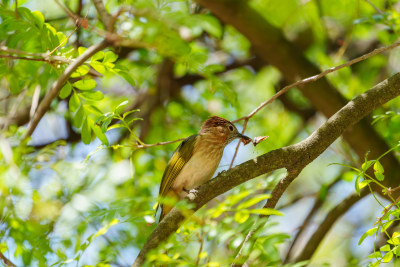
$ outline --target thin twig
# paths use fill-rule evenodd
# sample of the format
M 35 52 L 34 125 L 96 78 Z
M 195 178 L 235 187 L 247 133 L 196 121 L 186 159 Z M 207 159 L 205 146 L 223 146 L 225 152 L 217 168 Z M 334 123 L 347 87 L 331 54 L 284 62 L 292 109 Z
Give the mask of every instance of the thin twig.
M 3 253 L 0 252 L 0 258 L 5 265 L 11 267 L 18 267 L 6 257 L 5 257 Z
M 61 62 L 69 64 L 73 61 L 60 56 L 51 56 L 45 53 L 33 53 L 20 50 L 16 49 L 9 48 L 6 46 L 0 46 L 0 52 L 5 52 L 9 53 L 9 55 L 0 55 L 0 57 L 7 58 L 17 59 L 30 60 L 39 61 L 43 61 L 51 63 L 56 62 Z M 24 57 L 20 56 L 21 57 L 12 56 L 11 54 L 24 55 L 28 57 Z
M 200 245 L 196 261 L 195 265 L 198 266 L 199 266 L 199 265 L 201 258 L 201 256 L 200 258 L 203 249 L 204 241 L 205 233 L 202 229 L 201 234 L 201 235 L 199 239 Z
M 391 45 L 376 49 L 368 53 L 349 61 L 345 63 L 328 69 L 318 74 L 301 80 L 284 87 L 284 88 L 271 97 L 270 99 L 262 103 L 255 109 L 246 116 L 240 118 L 231 122 L 235 123 L 242 120 L 249 119 L 252 117 L 265 106 L 271 103 L 275 100 L 280 96 L 285 93 L 290 89 L 311 82 L 316 81 L 330 73 L 338 70 L 352 65 L 359 62 L 367 59 L 375 55 L 392 49 L 400 46 L 400 42 L 396 42 Z
M 165 145 L 181 141 L 185 140 L 185 138 L 181 138 L 181 139 L 174 140 L 172 141 L 160 142 L 153 144 L 151 144 L 135 145 L 134 148 L 146 148 L 158 146 Z
M 34 58 L 18 56 L 6 55 L 0 55 L 0 58 L 18 59 L 24 60 L 35 61 L 39 61 L 51 63 L 60 62 L 59 60 L 54 60 L 42 58 Z
M 104 40 L 103 41 L 90 47 L 84 52 L 72 63 L 66 68 L 64 72 L 53 84 L 51 88 L 46 95 L 40 104 L 28 126 L 27 131 L 22 139 L 26 139 L 29 135 L 30 137 L 37 126 L 39 122 L 45 114 L 50 106 L 50 105 L 54 98 L 56 98 L 62 88 L 67 80 L 73 72 L 89 58 L 97 52 L 102 50 L 108 46 L 108 42 Z
M 242 141 L 241 139 L 240 139 L 236 147 L 235 152 L 233 156 L 232 160 L 230 164 L 229 169 L 231 169 L 233 165 L 239 149 L 240 145 Z M 247 127 L 247 124 L 249 119 L 247 119 L 249 118 L 245 119 L 244 126 L 243 124 L 242 134 L 244 134 Z
M 384 12 L 381 10 L 369 0 L 364 0 L 371 5 L 375 10 L 377 13 L 381 14 Z
M 391 210 L 393 206 L 397 204 L 400 200 L 400 196 L 398 197 L 397 197 L 395 201 L 390 204 L 388 208 L 384 208 L 383 215 L 380 217 L 379 218 L 375 224 L 374 225 L 381 223 L 386 214 Z

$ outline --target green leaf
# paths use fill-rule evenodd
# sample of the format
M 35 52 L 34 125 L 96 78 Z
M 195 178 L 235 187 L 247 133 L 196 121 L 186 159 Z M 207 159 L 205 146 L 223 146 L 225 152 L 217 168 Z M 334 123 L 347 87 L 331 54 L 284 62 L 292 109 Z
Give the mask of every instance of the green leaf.
M 207 65 L 203 70 L 204 73 L 207 74 L 213 74 L 217 72 L 221 72 L 225 70 L 225 66 L 218 64 L 209 64 L 211 65 Z
M 75 92 L 71 97 L 69 101 L 69 109 L 71 113 L 75 112 L 78 108 L 80 104 L 80 100 L 77 94 Z
M 385 245 L 380 248 L 380 251 L 390 251 L 391 249 L 389 244 L 387 244 Z
M 249 199 L 238 205 L 237 208 L 239 210 L 247 208 L 254 205 L 259 202 L 266 199 L 270 198 L 272 196 L 269 194 L 263 194 L 261 195 L 257 195 L 259 196 L 252 197 Z
M 80 128 L 81 127 L 83 122 L 83 118 L 85 117 L 85 113 L 82 105 L 80 105 L 76 113 L 74 114 L 73 119 L 73 125 L 78 128 Z
M 81 134 L 82 140 L 84 144 L 89 144 L 91 140 L 91 129 L 88 123 L 88 121 L 86 117 L 83 123 Z
M 44 17 L 40 11 L 32 11 L 31 13 L 35 19 L 35 24 L 39 27 L 37 28 L 42 29 L 45 21 Z
M 365 172 L 367 170 L 374 164 L 375 160 L 368 160 L 370 161 L 365 161 L 362 165 L 362 170 Z
M 128 115 L 130 115 L 132 113 L 140 111 L 140 109 L 133 109 L 135 110 L 131 110 L 124 113 L 122 117 L 123 117 L 124 120 Z
M 283 216 L 283 215 L 280 211 L 268 208 L 263 208 L 261 209 L 254 209 L 248 210 L 249 212 L 253 214 L 268 215 L 272 215 Z
M 72 86 L 67 82 L 60 91 L 59 96 L 61 99 L 65 99 L 66 98 L 71 94 L 72 90 Z
M 87 49 L 86 47 L 79 47 L 78 50 L 78 54 L 80 55 L 84 53 Z
M 379 181 L 383 181 L 385 177 L 383 173 L 376 172 L 375 175 L 376 179 Z
M 199 26 L 205 31 L 211 35 L 217 38 L 221 38 L 222 36 L 222 27 L 218 19 L 211 15 L 205 15 L 201 14 L 196 16 L 199 18 L 198 22 Z
M 368 185 L 368 184 L 372 182 L 372 180 L 365 180 L 359 183 L 359 188 L 361 189 Z
M 84 79 L 73 83 L 73 86 L 81 90 L 91 90 L 95 88 L 96 86 L 96 81 L 92 79 Z
M 102 92 L 98 91 L 89 91 L 87 92 L 83 92 L 79 95 L 82 97 L 88 100 L 100 100 L 104 99 L 104 96 Z
M 5 253 L 7 251 L 8 247 L 9 246 L 5 243 L 1 243 L 0 246 L 0 251 L 1 253 Z
M 360 196 L 360 194 L 359 181 L 361 176 L 359 175 L 358 175 L 355 182 L 355 189 L 358 195 Z
M 125 125 L 118 123 L 116 124 L 114 124 L 107 128 L 107 131 L 117 128 L 121 128 L 125 127 Z
M 111 51 L 107 51 L 109 52 L 106 52 L 104 57 L 103 62 L 110 62 L 110 63 L 114 62 L 118 59 L 118 55 L 117 55 Z
M 93 131 L 95 134 L 99 139 L 102 143 L 108 146 L 109 144 L 108 140 L 106 136 L 102 131 L 100 127 L 97 125 L 94 124 L 91 126 Z
M 242 223 L 246 222 L 249 217 L 249 212 L 246 210 L 241 210 L 237 212 L 236 212 L 234 217 L 235 221 L 241 224 Z
M 101 129 L 104 134 L 107 130 L 108 125 L 110 124 L 113 118 L 114 117 L 109 117 L 105 120 L 104 120 L 101 126 Z
M 372 253 L 368 256 L 368 258 L 377 259 L 381 258 L 382 257 L 380 251 L 376 251 Z
M 80 77 L 85 75 L 89 72 L 90 68 L 86 65 L 82 65 L 78 67 L 71 75 L 72 78 L 75 78 Z
M 376 232 L 378 229 L 378 227 L 373 227 L 375 228 L 372 228 L 365 232 L 361 237 L 358 243 L 358 245 L 362 245 L 361 244 L 365 239 L 367 236 L 371 236 L 376 233 Z
M 374 163 L 374 167 L 373 167 L 375 172 L 382 173 L 384 173 L 384 169 L 382 165 L 379 161 L 377 161 Z
M 392 239 L 397 238 L 399 238 L 400 237 L 400 233 L 398 232 L 394 232 L 392 236 Z
M 114 113 L 119 114 L 121 114 L 126 106 L 128 105 L 129 101 L 127 100 L 125 101 L 124 101 L 117 106 L 114 110 Z
M 87 110 L 89 112 L 98 116 L 102 115 L 103 113 L 97 106 L 93 105 L 89 105 L 85 104 L 84 106 L 85 110 Z
M 143 120 L 143 118 L 138 118 L 135 117 L 131 118 L 125 121 L 127 125 L 128 124 L 129 125 L 130 124 L 134 121 L 141 120 Z
M 135 86 L 136 82 L 135 81 L 132 77 L 129 72 L 120 70 L 118 70 L 117 73 L 119 75 L 128 82 L 131 86 Z
M 107 233 L 108 229 L 112 226 L 118 223 L 120 221 L 117 219 L 113 219 L 112 221 L 105 226 L 101 228 L 95 233 L 94 238 L 104 234 Z
M 97 61 L 93 61 L 90 63 L 90 67 L 91 66 L 98 72 L 102 74 L 105 74 L 107 71 L 103 63 L 101 63 Z
M 383 263 L 387 263 L 390 262 L 393 257 L 393 253 L 394 252 L 390 251 L 386 253 L 382 260 Z
M 388 222 L 384 224 L 381 230 L 381 232 L 382 232 L 386 231 L 389 226 L 393 223 L 393 219 L 392 221 L 388 221 Z
M 100 51 L 98 52 L 91 57 L 91 61 L 98 61 L 103 59 L 104 57 L 104 53 L 105 55 L 104 51 Z

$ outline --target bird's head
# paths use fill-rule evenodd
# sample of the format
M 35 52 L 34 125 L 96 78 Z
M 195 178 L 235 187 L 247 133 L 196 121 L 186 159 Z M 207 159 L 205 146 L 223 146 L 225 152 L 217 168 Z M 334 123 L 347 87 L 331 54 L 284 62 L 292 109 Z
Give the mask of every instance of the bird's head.
M 233 123 L 223 118 L 217 116 L 213 116 L 206 120 L 203 124 L 199 133 L 200 134 L 206 134 L 213 138 L 214 138 L 222 142 L 226 145 L 235 139 L 241 139 L 245 141 L 251 141 L 251 138 L 248 137 L 239 133 L 237 129 Z

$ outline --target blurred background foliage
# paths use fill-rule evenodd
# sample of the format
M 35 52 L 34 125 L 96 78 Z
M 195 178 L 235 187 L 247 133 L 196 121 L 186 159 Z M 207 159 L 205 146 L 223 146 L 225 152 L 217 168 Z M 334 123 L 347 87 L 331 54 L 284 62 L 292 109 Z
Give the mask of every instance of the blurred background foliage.
M 195 134 L 208 116 L 217 115 L 232 120 L 246 115 L 287 83 L 275 67 L 264 62 L 253 52 L 252 45 L 236 28 L 224 23 L 194 1 L 136 0 L 104 0 L 107 11 L 118 16 L 115 21 L 115 34 L 127 41 L 95 54 L 72 75 L 50 107 L 29 140 L 22 139 L 32 110 L 70 63 L 92 45 L 101 41 L 107 33 L 92 2 L 85 0 L 58 1 L 50 0 L 1 0 L 0 5 L 0 152 L 0 253 L 18 266 L 130 266 L 155 226 L 152 208 L 157 201 L 158 188 L 165 167 L 178 143 L 139 149 L 138 144 L 150 144 L 182 138 Z M 397 40 L 400 26 L 399 2 L 391 0 L 323 0 L 299 1 L 252 0 L 248 3 L 281 31 L 311 61 L 321 69 L 335 66 Z M 247 251 L 249 266 L 268 266 L 283 265 L 288 249 L 315 202 L 320 202 L 291 253 L 300 251 L 327 212 L 354 191 L 354 173 L 344 166 L 328 164 L 339 162 L 358 167 L 364 159 L 358 159 L 347 143 L 339 139 L 328 150 L 306 168 L 285 193 L 278 206 L 279 216 L 273 216 L 258 234 L 259 238 L 251 251 Z M 203 208 L 163 245 L 149 255 L 148 266 L 158 261 L 177 266 L 229 266 L 248 232 L 255 224 L 263 224 L 266 220 L 257 220 L 255 209 L 261 208 L 270 191 L 285 172 L 277 171 L 248 182 L 215 199 Z M 277 100 L 248 121 L 246 133 L 251 137 L 269 135 L 268 139 L 256 147 L 241 146 L 235 165 L 274 149 L 295 143 L 305 138 L 322 123 L 325 119 L 296 88 Z M 374 251 L 374 238 L 369 236 L 360 246 L 357 242 L 383 210 L 371 195 L 353 206 L 347 214 L 338 221 L 315 252 L 309 266 L 364 266 L 377 260 L 366 257 Z M 399 50 L 392 50 L 328 75 L 328 80 L 348 99 L 353 98 L 399 70 Z M 396 99 L 376 110 L 373 126 L 392 148 L 400 139 L 400 100 Z M 236 146 L 236 142 L 227 147 L 217 172 L 228 169 Z

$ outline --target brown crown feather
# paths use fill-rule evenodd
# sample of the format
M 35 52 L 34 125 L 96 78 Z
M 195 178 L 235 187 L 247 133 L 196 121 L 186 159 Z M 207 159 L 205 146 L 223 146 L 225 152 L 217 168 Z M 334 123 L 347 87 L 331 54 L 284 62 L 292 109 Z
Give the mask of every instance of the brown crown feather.
M 201 130 L 202 130 L 213 127 L 224 126 L 229 125 L 233 125 L 231 122 L 223 118 L 216 116 L 212 116 L 204 122 L 201 128 Z

